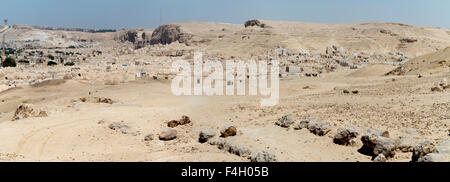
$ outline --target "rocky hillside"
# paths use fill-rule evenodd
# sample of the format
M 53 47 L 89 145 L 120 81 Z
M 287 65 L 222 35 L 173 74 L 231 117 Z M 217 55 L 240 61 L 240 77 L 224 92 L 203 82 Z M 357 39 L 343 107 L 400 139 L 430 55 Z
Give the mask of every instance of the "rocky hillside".
M 388 73 L 388 75 L 401 75 L 424 74 L 433 74 L 445 72 L 450 72 L 450 47 L 446 48 L 446 49 L 429 54 L 417 57 L 401 66 L 394 70 Z
M 259 24 L 263 24 L 265 26 L 253 26 L 235 25 L 215 23 L 201 23 L 197 22 L 183 23 L 175 23 L 187 32 L 192 34 L 202 40 L 200 47 L 229 56 L 245 56 L 261 54 L 276 47 L 280 47 L 299 52 L 303 50 L 313 53 L 324 53 L 327 47 L 334 45 L 355 53 L 363 52 L 372 53 L 387 54 L 391 52 L 400 52 L 410 57 L 414 57 L 434 52 L 450 46 L 450 38 L 448 30 L 395 23 L 352 23 L 330 24 L 278 21 L 258 21 Z

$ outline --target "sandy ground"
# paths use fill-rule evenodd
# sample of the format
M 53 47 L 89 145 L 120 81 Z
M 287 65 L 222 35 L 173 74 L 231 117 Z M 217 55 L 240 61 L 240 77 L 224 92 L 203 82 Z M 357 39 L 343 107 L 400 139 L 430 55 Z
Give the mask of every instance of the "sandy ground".
M 0 68 L 0 161 L 249 161 L 249 159 L 226 152 L 213 145 L 198 143 L 199 131 L 210 129 L 219 132 L 222 127 L 230 123 L 237 127 L 237 135 L 226 139 L 238 146 L 248 146 L 253 152 L 268 151 L 274 154 L 279 161 L 371 161 L 371 157 L 357 152 L 362 145 L 359 136 L 354 146 L 341 146 L 333 143 L 333 137 L 338 129 L 351 125 L 361 128 L 361 136 L 370 128 L 389 131 L 391 138 L 406 137 L 416 144 L 424 138 L 436 144 L 449 138 L 450 120 L 450 90 L 430 91 L 444 79 L 450 80 L 449 64 L 450 46 L 450 30 L 393 23 L 349 23 L 329 24 L 282 21 L 264 21 L 269 27 L 263 28 L 221 23 L 188 22 L 176 23 L 183 31 L 193 36 L 193 44 L 148 45 L 143 48 L 134 50 L 134 44 L 122 40 L 128 30 L 111 33 L 94 33 L 41 30 L 18 26 L 8 29 L 6 40 L 45 46 L 81 46 L 75 49 L 63 49 L 81 53 L 66 59 L 75 63 L 75 67 L 49 66 L 45 62 L 34 65 L 20 64 L 15 68 Z M 251 96 L 172 96 L 169 80 L 164 80 L 172 61 L 180 59 L 192 60 L 194 51 L 203 51 L 206 58 L 222 60 L 233 59 L 281 59 L 280 70 L 285 70 L 287 65 L 305 69 L 281 80 L 279 105 L 272 107 L 259 107 L 260 98 Z M 306 130 L 287 129 L 275 125 L 276 120 L 287 114 L 291 114 L 297 123 L 304 119 L 317 119 L 331 124 L 332 132 L 325 136 L 317 136 Z M 23 119 L 12 121 L 14 113 L 21 103 L 27 103 L 46 108 L 49 117 Z M 192 124 L 176 127 L 178 134 L 176 140 L 164 141 L 158 140 L 158 134 L 166 127 L 169 120 L 178 119 L 184 115 L 190 116 Z M 138 132 L 137 136 L 112 130 L 108 126 L 114 122 L 122 122 Z M 114 104 L 73 102 L 83 97 L 101 97 L 113 99 Z M 410 161 L 412 154 L 399 152 L 390 161 Z M 148 79 L 137 80 L 136 73 L 145 73 L 149 77 L 160 76 L 159 80 Z M 43 47 L 43 58 L 55 52 Z M 93 50 L 101 50 L 103 54 L 92 57 Z M 149 36 L 153 30 L 138 30 L 140 37 L 144 31 Z M 293 51 L 289 54 L 276 53 L 280 49 Z M 154 134 L 154 139 L 150 141 L 143 140 L 149 134 Z M 344 90 L 353 91 L 358 90 L 357 94 L 344 94 Z M 312 73 L 319 73 L 319 77 L 305 77 Z
M 352 76 L 353 72 L 349 70 L 323 75 L 317 78 L 289 77 L 281 80 L 280 87 L 281 98 L 279 105 L 272 107 L 259 107 L 259 97 L 241 96 L 190 96 L 174 97 L 170 91 L 170 81 L 139 81 L 117 85 L 96 85 L 81 81 L 71 80 L 46 84 L 35 87 L 22 87 L 0 93 L 0 138 L 2 138 L 0 150 L 0 161 L 247 161 L 249 160 L 223 151 L 214 146 L 198 143 L 198 131 L 205 129 L 218 130 L 231 121 L 238 128 L 238 135 L 229 139 L 237 145 L 248 146 L 252 151 L 268 150 L 275 154 L 280 161 L 370 161 L 372 157 L 361 154 L 357 151 L 362 145 L 360 141 L 354 146 L 342 146 L 332 143 L 332 137 L 338 128 L 350 125 L 355 125 L 365 130 L 369 128 L 389 130 L 392 138 L 402 136 L 418 141 L 424 138 L 437 143 L 448 138 L 448 130 L 450 126 L 450 94 L 446 92 L 430 92 L 431 86 L 443 78 L 450 78 L 450 73 L 420 77 L 414 76 L 373 76 L 373 70 L 368 70 L 370 77 Z M 276 120 L 289 112 L 297 121 L 308 118 L 315 118 L 331 123 L 333 127 L 332 133 L 322 137 L 314 135 L 305 130 L 286 129 L 275 125 Z M 49 116 L 42 118 L 29 118 L 15 121 L 11 121 L 15 108 L 23 102 L 45 107 L 49 112 Z M 157 139 L 158 133 L 165 128 L 167 120 L 179 118 L 183 115 L 189 115 L 193 124 L 177 127 L 178 135 L 177 139 L 165 142 Z M 123 134 L 108 128 L 109 123 L 122 121 L 141 133 L 137 136 Z M 71 100 L 90 95 L 110 98 L 117 103 L 108 104 L 73 102 Z M 411 153 L 398 153 L 391 161 L 410 161 Z M 359 90 L 359 94 L 343 94 L 342 89 Z M 144 142 L 144 136 L 152 132 L 156 139 Z M 97 123 L 102 119 L 106 123 Z

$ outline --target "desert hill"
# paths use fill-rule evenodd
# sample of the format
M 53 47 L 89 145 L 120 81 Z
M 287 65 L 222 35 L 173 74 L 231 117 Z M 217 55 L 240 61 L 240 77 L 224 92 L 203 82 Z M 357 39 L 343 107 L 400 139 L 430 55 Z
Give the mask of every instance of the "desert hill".
M 203 43 L 200 47 L 228 56 L 242 56 L 257 55 L 263 53 L 276 47 L 282 47 L 290 50 L 297 51 L 305 50 L 314 53 L 324 53 L 326 48 L 333 45 L 342 47 L 351 52 L 362 52 L 383 54 L 387 54 L 395 51 L 404 53 L 410 57 L 414 57 L 433 52 L 444 48 L 450 45 L 450 37 L 447 30 L 443 29 L 434 28 L 394 23 L 347 23 L 331 24 L 299 22 L 279 21 L 262 21 L 267 27 L 250 26 L 246 28 L 242 25 L 238 25 L 215 23 L 204 23 L 196 22 L 174 23 L 186 31 L 204 39 Z
M 369 54 L 374 53 L 386 55 L 390 53 L 400 52 L 412 58 L 437 51 L 450 46 L 449 30 L 396 23 L 337 23 L 331 24 L 283 21 L 268 21 L 260 20 L 266 25 L 265 27 L 253 26 L 246 27 L 242 24 L 213 23 L 203 22 L 183 22 L 169 24 L 179 26 L 183 34 L 191 35 L 191 49 L 205 49 L 209 52 L 228 58 L 233 57 L 249 57 L 264 54 L 276 47 L 286 48 L 294 52 L 306 51 L 312 53 L 324 53 L 327 47 L 334 46 L 342 47 L 347 51 L 353 53 L 365 52 Z M 43 30 L 24 25 L 16 25 L 9 29 L 6 37 L 7 41 L 12 40 L 26 42 L 36 42 L 43 46 L 66 47 L 72 45 L 79 45 L 89 41 L 106 42 L 110 40 L 123 41 L 142 44 L 148 43 L 153 32 L 153 29 L 144 29 L 122 30 L 116 32 L 100 33 L 94 33 L 58 30 Z M 142 40 L 144 32 L 147 40 Z M 145 46 L 135 46 L 140 48 Z
M 429 54 L 417 57 L 401 66 L 389 73 L 391 75 L 401 75 L 424 74 L 433 74 L 450 71 L 450 47 L 446 48 L 446 49 Z
M 0 142 L 0 161 L 239 161 L 267 162 L 276 161 L 363 161 L 415 161 L 419 156 L 422 161 L 449 161 L 450 107 L 448 60 L 450 52 L 450 38 L 447 30 L 394 23 L 347 23 L 331 24 L 277 21 L 253 20 L 240 24 L 193 22 L 172 23 L 154 29 L 134 29 L 103 33 L 93 33 L 80 29 L 56 29 L 18 25 L 7 29 L 8 48 L 27 46 L 14 52 L 8 49 L 8 55 L 18 61 L 13 67 L 11 59 L 0 70 L 0 138 L 8 139 Z M 171 80 L 177 72 L 171 69 L 171 63 L 179 59 L 192 60 L 193 52 L 201 50 L 212 59 L 245 58 L 280 59 L 279 104 L 272 107 L 261 107 L 260 100 L 263 96 L 175 96 L 171 91 Z M 404 74 L 420 73 L 424 76 L 384 76 L 393 69 L 407 70 Z M 418 150 L 437 146 L 435 151 Z

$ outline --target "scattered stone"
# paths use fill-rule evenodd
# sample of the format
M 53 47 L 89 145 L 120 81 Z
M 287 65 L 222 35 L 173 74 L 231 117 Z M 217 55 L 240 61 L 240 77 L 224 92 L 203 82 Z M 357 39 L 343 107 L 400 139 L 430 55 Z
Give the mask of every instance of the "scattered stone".
M 402 43 L 413 43 L 418 41 L 416 38 L 408 37 L 404 38 L 401 38 L 400 41 Z
M 296 130 L 300 130 L 308 127 L 308 126 L 311 121 L 309 120 L 301 120 L 303 121 L 299 121 L 301 122 L 297 124 L 294 128 Z
M 122 134 L 128 134 L 134 136 L 136 136 L 140 135 L 140 132 L 135 130 L 128 126 L 126 124 L 124 128 L 123 126 L 121 129 Z
M 208 140 L 216 135 L 216 132 L 212 130 L 203 130 L 205 131 L 200 131 L 199 137 L 199 141 L 200 143 L 204 143 L 208 141 Z
M 168 127 L 173 128 L 177 127 L 179 125 L 179 121 L 177 120 L 172 120 L 167 123 Z
M 390 138 L 388 138 L 388 132 L 384 132 L 375 130 L 368 130 L 367 134 L 361 137 L 361 140 L 363 144 L 362 148 L 358 150 L 361 153 L 372 156 L 374 158 L 378 156 L 379 154 L 383 154 L 386 158 L 390 158 L 394 156 L 395 154 L 396 144 L 394 140 Z
M 220 140 L 217 145 L 218 149 L 223 150 L 229 152 L 231 147 L 234 145 L 229 141 L 227 140 Z
M 432 87 L 431 90 L 431 91 L 436 92 L 441 92 L 444 90 L 439 86 L 434 86 L 436 87 Z
M 252 153 L 250 157 L 250 161 L 253 162 L 277 162 L 276 156 L 273 154 L 267 151 L 264 151 L 260 152 Z
M 115 122 L 111 123 L 108 127 L 113 130 L 119 130 L 123 127 L 122 123 L 118 122 Z
M 237 134 L 237 130 L 235 126 L 229 125 L 227 126 L 225 126 L 221 131 L 221 137 L 223 137 L 226 138 L 224 137 L 235 136 Z
M 207 142 L 211 145 L 213 145 L 217 146 L 218 149 L 223 150 L 232 154 L 234 154 L 243 157 L 250 157 L 251 153 L 251 150 L 246 146 L 238 146 L 234 145 L 229 141 L 225 139 L 221 138 L 214 138 L 210 140 Z
M 412 162 L 424 161 L 423 157 L 430 153 L 436 152 L 435 151 L 435 145 L 432 143 L 428 141 L 423 141 L 417 145 L 413 148 Z
M 208 144 L 213 145 L 217 145 L 223 141 L 223 139 L 221 138 L 213 138 L 209 140 L 208 139 Z
M 113 101 L 109 98 L 93 97 L 89 97 L 87 98 L 83 97 L 78 100 L 82 102 L 95 103 L 100 103 L 113 104 Z
M 348 127 L 341 129 L 340 128 L 335 136 L 334 135 L 333 142 L 340 145 L 352 145 L 356 142 L 353 139 L 357 137 L 359 134 L 358 130 L 356 127 L 352 126 L 348 126 Z
M 397 150 L 399 150 L 403 152 L 413 152 L 414 145 L 412 141 L 406 138 L 402 137 L 401 137 L 399 138 L 398 138 L 396 142 Z
M 330 132 L 331 131 L 331 127 L 329 123 L 323 122 L 310 122 L 307 127 L 310 132 L 316 135 L 320 136 L 324 136 Z
M 440 81 L 439 86 L 444 87 L 446 87 L 448 84 L 448 82 L 446 78 L 444 78 Z
M 184 115 L 183 115 L 181 119 L 179 120 L 179 124 L 182 125 L 188 124 L 192 122 L 191 121 L 189 117 Z
M 450 139 L 448 139 L 436 145 L 435 148 L 434 152 L 426 154 L 426 155 L 418 159 L 418 162 L 450 162 Z
M 282 127 L 287 128 L 294 123 L 294 121 L 289 113 L 288 115 L 286 115 L 279 119 L 275 124 Z
M 111 123 L 108 127 L 109 128 L 112 130 L 120 131 L 118 130 L 120 130 L 122 134 L 129 134 L 135 136 L 139 135 L 140 133 L 140 132 L 133 129 L 128 125 L 124 124 L 122 123 L 124 122 L 115 122 Z
M 149 134 L 144 137 L 144 141 L 152 141 L 154 139 L 154 135 L 153 134 Z
M 96 123 L 99 124 L 104 124 L 106 121 L 102 119 L 103 120 L 100 120 Z
M 386 157 L 382 154 L 380 154 L 372 160 L 374 161 L 372 162 L 386 162 L 387 161 Z
M 180 125 L 185 125 L 191 123 L 191 121 L 189 117 L 184 115 L 183 115 L 181 119 L 179 120 L 173 120 L 169 121 L 167 125 L 168 125 L 168 127 L 174 128 Z
M 163 130 L 159 135 L 159 139 L 162 140 L 166 141 L 175 139 L 177 136 L 177 131 L 175 129 L 169 128 L 167 128 Z
M 43 108 L 29 104 L 21 104 L 16 110 L 12 119 L 12 121 L 33 117 L 47 117 L 47 111 Z
M 236 155 L 243 157 L 249 157 L 251 154 L 251 152 L 249 148 L 245 146 L 233 146 L 233 145 L 229 148 L 229 152 Z

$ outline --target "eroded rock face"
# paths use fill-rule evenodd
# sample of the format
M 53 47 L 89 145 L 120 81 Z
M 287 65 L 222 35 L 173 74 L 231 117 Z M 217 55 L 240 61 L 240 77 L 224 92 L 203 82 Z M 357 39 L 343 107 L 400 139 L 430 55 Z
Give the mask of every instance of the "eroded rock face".
M 163 25 L 154 30 L 150 42 L 151 45 L 158 44 L 164 44 L 162 45 L 170 44 L 177 41 L 180 43 L 183 43 L 188 44 L 190 39 L 192 39 L 193 36 L 191 34 L 185 33 L 182 32 L 180 26 L 176 25 L 168 24 L 170 25 Z
M 12 119 L 12 121 L 14 121 L 26 118 L 35 117 L 47 117 L 47 111 L 43 108 L 35 106 L 31 104 L 21 104 L 16 110 L 14 115 Z
M 122 41 L 127 41 L 132 43 L 136 43 L 137 41 L 138 32 L 135 30 L 132 30 L 128 31 L 124 34 L 122 38 L 124 40 Z

